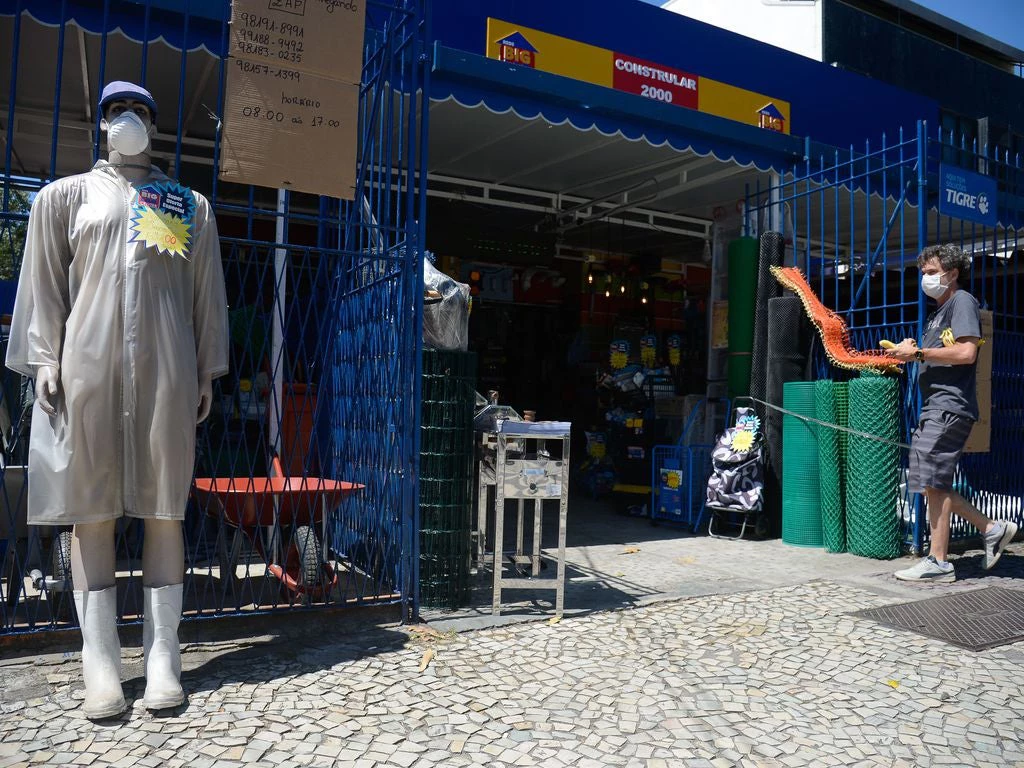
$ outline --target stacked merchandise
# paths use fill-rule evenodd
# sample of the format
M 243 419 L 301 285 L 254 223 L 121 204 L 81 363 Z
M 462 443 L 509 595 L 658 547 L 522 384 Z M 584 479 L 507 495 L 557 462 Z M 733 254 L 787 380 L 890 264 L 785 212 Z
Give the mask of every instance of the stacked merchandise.
M 420 461 L 420 602 L 424 607 L 454 609 L 463 604 L 468 596 L 471 553 L 473 471 L 475 387 L 476 355 L 471 353 L 453 351 L 423 350 L 422 415 Z

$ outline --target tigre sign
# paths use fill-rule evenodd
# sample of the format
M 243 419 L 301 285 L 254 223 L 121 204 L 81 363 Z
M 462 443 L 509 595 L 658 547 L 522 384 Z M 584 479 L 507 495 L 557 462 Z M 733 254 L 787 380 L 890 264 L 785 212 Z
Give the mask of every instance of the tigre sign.
M 996 226 L 998 222 L 996 179 L 956 167 L 941 164 L 939 170 L 940 184 L 938 193 L 939 213 L 989 226 Z

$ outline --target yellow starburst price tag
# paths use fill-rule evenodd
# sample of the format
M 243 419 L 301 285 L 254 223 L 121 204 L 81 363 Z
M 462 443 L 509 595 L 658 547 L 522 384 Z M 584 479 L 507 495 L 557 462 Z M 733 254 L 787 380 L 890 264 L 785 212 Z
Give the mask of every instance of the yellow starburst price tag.
M 742 453 L 748 452 L 752 448 L 754 440 L 754 436 L 752 432 L 748 431 L 736 431 L 733 435 L 731 443 L 731 448 L 735 451 Z
M 148 185 L 139 189 L 132 206 L 129 242 L 142 242 L 144 246 L 156 248 L 160 253 L 187 258 L 191 243 L 195 210 L 195 203 L 190 189 L 171 182 Z

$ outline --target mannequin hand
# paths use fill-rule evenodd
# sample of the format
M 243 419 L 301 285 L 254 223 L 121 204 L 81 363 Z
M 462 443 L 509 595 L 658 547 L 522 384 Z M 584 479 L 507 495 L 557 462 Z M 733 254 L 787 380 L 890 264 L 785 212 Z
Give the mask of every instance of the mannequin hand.
M 56 409 L 53 400 L 58 390 L 59 373 L 57 368 L 52 366 L 41 366 L 36 370 L 35 385 L 35 398 L 41 409 L 50 416 L 56 416 Z
M 212 382 L 209 378 L 205 378 L 199 381 L 199 401 L 197 411 L 197 424 L 203 422 L 208 416 L 211 408 L 212 398 Z

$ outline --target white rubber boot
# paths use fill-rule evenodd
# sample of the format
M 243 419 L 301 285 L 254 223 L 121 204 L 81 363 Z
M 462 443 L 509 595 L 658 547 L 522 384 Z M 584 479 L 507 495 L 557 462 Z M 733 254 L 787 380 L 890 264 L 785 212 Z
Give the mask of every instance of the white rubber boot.
M 185 696 L 180 683 L 181 666 L 179 641 L 177 633 L 181 614 L 183 585 L 177 584 L 158 588 L 144 587 L 144 623 L 143 634 L 146 686 L 143 703 L 148 710 L 159 710 L 177 707 L 184 702 Z
M 116 623 L 116 586 L 104 590 L 88 591 L 75 590 L 73 594 L 83 638 L 82 661 L 85 686 L 84 715 L 91 720 L 101 720 L 119 716 L 126 708 L 120 677 L 121 671 L 121 653 Z

